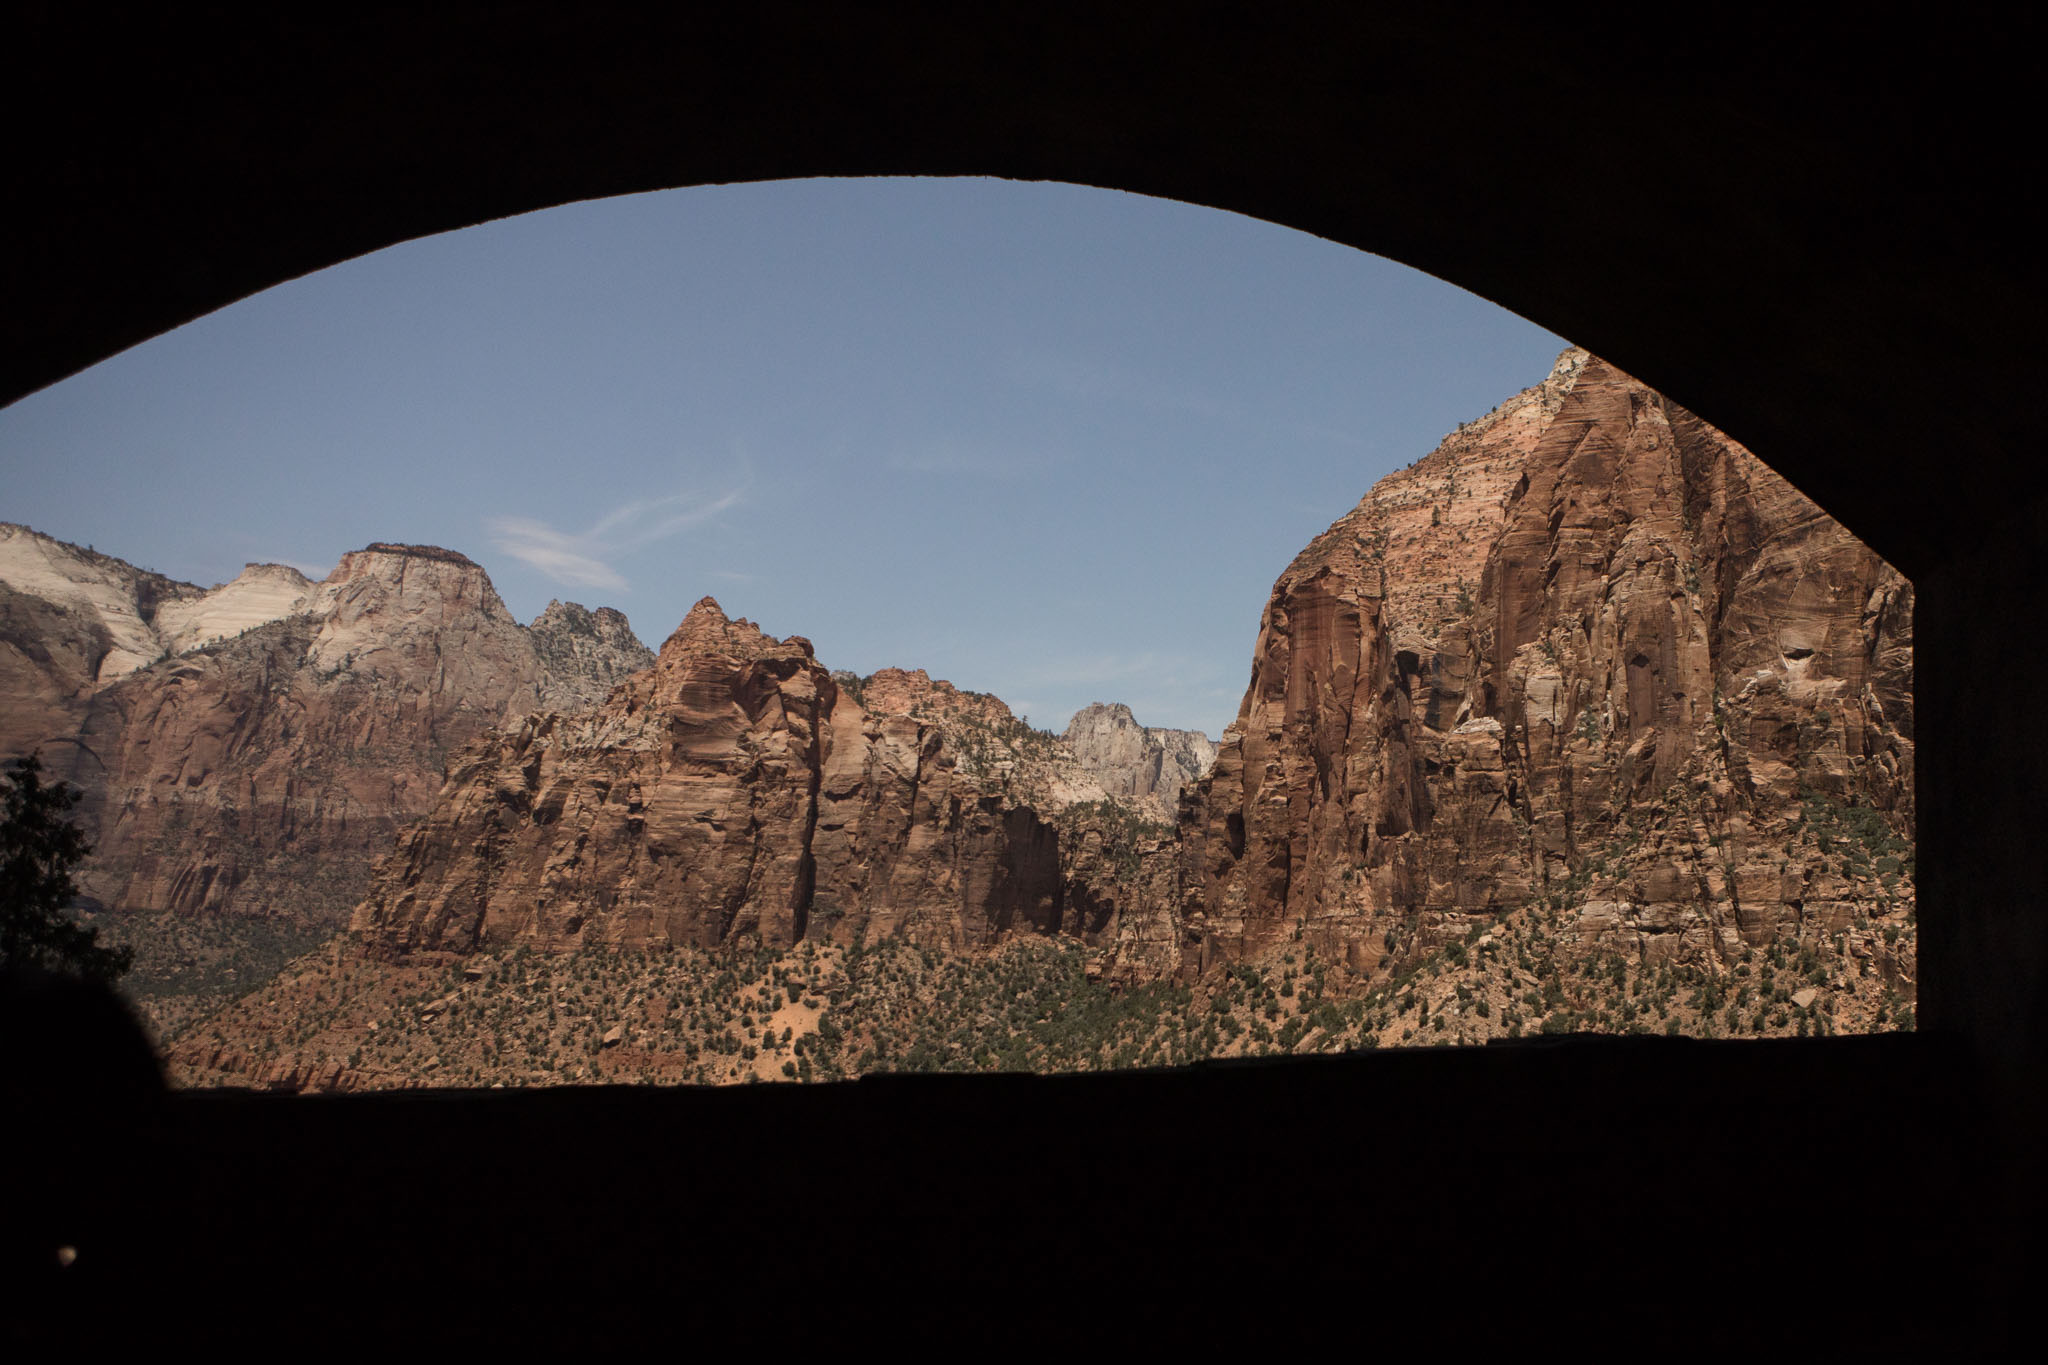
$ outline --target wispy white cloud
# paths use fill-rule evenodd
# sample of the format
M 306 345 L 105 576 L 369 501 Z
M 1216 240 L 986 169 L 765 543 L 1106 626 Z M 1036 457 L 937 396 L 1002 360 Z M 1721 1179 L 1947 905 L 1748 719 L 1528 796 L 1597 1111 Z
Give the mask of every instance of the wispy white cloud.
M 723 580 L 738 582 L 752 582 L 757 578 L 755 574 L 733 570 L 713 570 L 713 576 Z
M 742 490 L 736 489 L 719 497 L 705 500 L 690 494 L 679 494 L 661 498 L 635 500 L 621 505 L 599 521 L 584 539 L 613 541 L 623 550 L 636 549 L 707 521 L 739 504 L 742 499 Z
M 582 533 L 565 532 L 539 519 L 524 517 L 498 517 L 488 523 L 496 548 L 563 584 L 616 591 L 627 589 L 626 579 L 613 565 L 616 558 L 711 520 L 743 502 L 743 489 L 708 498 L 687 494 L 632 500 L 617 506 Z
M 586 538 L 565 534 L 535 519 L 504 517 L 491 522 L 493 543 L 499 550 L 539 570 L 558 583 L 622 591 L 627 583 L 613 567 L 585 551 Z

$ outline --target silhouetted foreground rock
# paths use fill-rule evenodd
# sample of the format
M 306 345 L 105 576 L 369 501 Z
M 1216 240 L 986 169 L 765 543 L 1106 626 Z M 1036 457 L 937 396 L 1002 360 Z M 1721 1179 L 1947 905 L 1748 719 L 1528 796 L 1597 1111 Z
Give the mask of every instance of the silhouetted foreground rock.
M 60 1268 L 46 1245 L 16 1335 L 78 1344 L 184 1318 L 121 1317 L 112 1304 L 202 1316 L 216 1337 L 302 1332 L 471 1343 L 538 1336 L 685 1341 L 736 1333 L 759 1343 L 854 1326 L 914 1335 L 967 1311 L 1016 1330 L 1087 1331 L 1090 1340 L 1308 1337 L 1715 1346 L 1956 1348 L 1974 1343 L 1997 1241 L 1969 1070 L 1938 1037 L 1895 1035 L 1824 1042 L 1589 1039 L 1078 1077 L 880 1077 L 832 1086 L 409 1093 L 307 1099 L 222 1091 L 174 1094 L 126 1160 L 131 1196 L 68 1226 L 78 1260 Z

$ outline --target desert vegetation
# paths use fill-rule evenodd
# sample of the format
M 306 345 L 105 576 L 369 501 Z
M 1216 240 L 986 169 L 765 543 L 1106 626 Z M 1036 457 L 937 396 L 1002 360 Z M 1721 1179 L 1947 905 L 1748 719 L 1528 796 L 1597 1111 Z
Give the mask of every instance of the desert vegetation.
M 1240 963 L 1201 981 L 1115 986 L 1090 971 L 1091 950 L 1070 937 L 1015 938 L 988 952 L 954 953 L 897 939 L 849 946 L 639 950 L 586 949 L 396 964 L 366 959 L 338 944 L 304 958 L 238 1003 L 232 1036 L 201 1016 L 168 1029 L 175 1076 L 185 1084 L 264 1084 L 296 1089 L 623 1083 L 704 1084 L 835 1081 L 881 1072 L 1075 1072 L 1403 1046 L 1454 1045 L 1577 1032 L 1758 1038 L 1911 1029 L 1911 916 L 1861 923 L 1828 937 L 1748 946 L 1724 962 L 1653 962 L 1623 953 L 1572 950 L 1570 909 L 1553 901 L 1472 923 L 1368 988 L 1300 936 L 1266 960 Z

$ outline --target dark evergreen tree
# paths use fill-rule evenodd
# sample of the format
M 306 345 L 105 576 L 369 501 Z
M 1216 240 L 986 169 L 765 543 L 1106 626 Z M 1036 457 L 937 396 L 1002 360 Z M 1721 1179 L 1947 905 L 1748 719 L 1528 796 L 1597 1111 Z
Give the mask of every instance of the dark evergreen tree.
M 63 973 L 110 985 L 131 968 L 133 949 L 100 946 L 98 927 L 82 923 L 69 911 L 78 891 L 71 873 L 91 849 L 68 815 L 77 800 L 77 792 L 62 783 L 46 783 L 38 754 L 10 763 L 0 801 L 0 968 L 28 967 Z

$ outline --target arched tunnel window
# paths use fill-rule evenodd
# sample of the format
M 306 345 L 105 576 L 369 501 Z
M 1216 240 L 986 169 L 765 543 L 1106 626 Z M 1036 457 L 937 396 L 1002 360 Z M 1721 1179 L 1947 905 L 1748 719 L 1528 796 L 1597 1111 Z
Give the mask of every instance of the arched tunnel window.
M 1912 1028 L 1915 997 L 1912 585 L 1738 442 L 1605 359 L 1410 269 L 1261 221 L 1107 190 L 977 180 L 841 180 L 701 188 L 577 204 L 391 248 L 258 295 L 0 411 L 10 496 L 0 534 L 0 757 L 34 753 L 81 792 L 77 915 L 136 955 L 124 987 L 183 1084 L 345 1090 L 406 1085 L 807 1082 L 888 1070 L 1081 1070 L 1597 1032 L 1756 1038 Z

